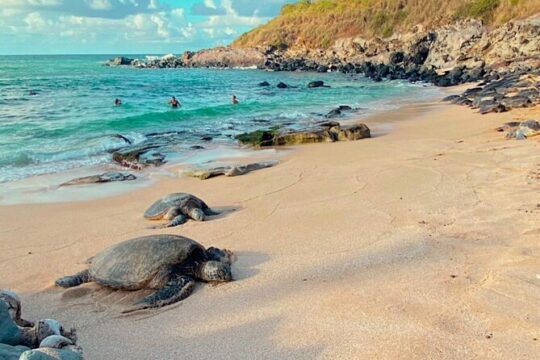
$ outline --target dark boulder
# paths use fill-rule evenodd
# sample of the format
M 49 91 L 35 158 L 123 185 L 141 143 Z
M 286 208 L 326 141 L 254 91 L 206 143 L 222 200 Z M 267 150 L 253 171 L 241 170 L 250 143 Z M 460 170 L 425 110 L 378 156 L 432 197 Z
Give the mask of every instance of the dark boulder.
M 165 163 L 165 157 L 166 156 L 154 150 L 160 147 L 159 145 L 142 145 L 144 146 L 130 147 L 115 151 L 112 155 L 113 161 L 124 167 L 140 170 L 145 167 L 153 165 L 154 166 L 159 166 Z
M 325 86 L 324 81 L 313 81 L 309 83 L 308 83 L 307 87 L 310 88 L 326 87 Z
M 509 109 L 518 108 L 529 107 L 533 105 L 532 101 L 527 97 L 519 95 L 518 96 L 510 97 L 506 97 L 502 99 L 500 103 L 505 107 Z
M 326 118 L 334 118 L 338 117 L 342 115 L 342 112 L 338 109 L 337 108 L 332 110 L 325 115 Z
M 264 81 L 262 82 L 261 82 L 257 85 L 260 87 L 266 87 L 270 86 L 270 83 L 266 82 L 268 81 Z
M 329 68 L 328 67 L 324 65 L 321 65 L 317 67 L 316 71 L 322 73 L 328 72 Z
M 289 87 L 288 85 L 282 82 L 280 82 L 277 84 L 277 88 L 284 89 Z
M 268 130 L 258 130 L 253 132 L 245 133 L 235 136 L 235 139 L 239 141 L 242 145 L 250 145 L 256 147 L 273 146 L 275 137 L 280 133 L 277 129 L 272 129 Z
M 132 64 L 134 60 L 126 57 L 117 57 L 108 61 L 107 65 L 118 66 L 127 66 Z

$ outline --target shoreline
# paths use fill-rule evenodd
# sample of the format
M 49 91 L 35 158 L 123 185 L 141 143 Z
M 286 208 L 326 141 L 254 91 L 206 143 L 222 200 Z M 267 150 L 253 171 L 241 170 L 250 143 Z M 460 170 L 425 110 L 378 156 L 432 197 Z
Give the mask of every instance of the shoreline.
M 13 181 L 1 183 L 0 198 L 0 206 L 5 206 L 21 204 L 46 203 L 78 202 L 117 196 L 156 184 L 162 177 L 179 177 L 178 170 L 191 167 L 206 166 L 238 165 L 254 160 L 261 161 L 282 159 L 290 149 L 296 147 L 268 147 L 256 149 L 236 144 L 221 144 L 217 143 L 203 150 L 195 150 L 191 153 L 172 153 L 167 156 L 167 162 L 160 166 L 151 166 L 142 170 L 135 170 L 115 164 L 113 160 L 106 164 L 79 167 L 58 172 L 31 176 Z M 374 127 L 372 130 L 375 137 L 390 130 L 393 125 L 380 122 L 376 119 L 389 119 L 383 114 L 391 114 L 406 108 L 412 104 L 429 103 L 441 98 L 443 94 L 454 93 L 454 89 L 459 89 L 463 87 L 457 86 L 449 90 L 433 87 L 432 93 L 419 100 L 412 100 L 408 97 L 397 98 L 392 105 L 388 99 L 373 103 L 377 107 L 362 109 L 357 113 L 349 114 L 345 118 L 327 119 L 339 121 L 343 125 L 348 126 L 363 122 L 373 122 Z M 74 186 L 67 188 L 61 186 L 64 182 L 81 177 L 101 174 L 106 172 L 117 172 L 136 175 L 137 179 L 132 181 L 127 181 Z M 426 83 L 423 87 L 430 86 Z
M 128 352 L 133 360 L 181 356 L 187 359 L 211 359 L 216 353 L 231 358 L 442 358 L 533 358 L 539 352 L 540 317 L 538 313 L 538 210 L 534 195 L 538 193 L 538 138 L 511 142 L 493 130 L 514 117 L 514 113 L 480 115 L 456 104 L 414 104 L 408 109 L 379 115 L 371 122 L 396 120 L 394 131 L 361 141 L 299 146 L 278 166 L 235 178 L 198 179 L 165 177 L 156 184 L 127 194 L 84 202 L 0 206 L 1 288 L 9 288 L 22 295 L 24 316 L 32 318 L 52 317 L 77 328 L 80 341 L 89 359 L 117 358 Z M 238 255 L 232 271 L 236 281 L 217 287 L 198 285 L 194 294 L 179 304 L 123 317 L 119 312 L 145 293 L 112 291 L 90 284 L 66 291 L 52 287 L 55 278 L 85 269 L 85 260 L 107 246 L 134 237 L 159 233 L 179 234 L 200 241 L 203 245 L 229 248 Z M 151 223 L 141 218 L 145 209 L 162 195 L 179 191 L 193 193 L 226 214 L 203 223 L 191 221 L 178 228 L 149 230 Z

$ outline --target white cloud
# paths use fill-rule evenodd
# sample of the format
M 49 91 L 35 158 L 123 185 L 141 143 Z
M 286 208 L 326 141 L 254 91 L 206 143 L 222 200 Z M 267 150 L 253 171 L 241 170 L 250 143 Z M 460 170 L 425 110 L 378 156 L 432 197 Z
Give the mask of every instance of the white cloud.
M 96 10 L 110 10 L 112 7 L 111 3 L 107 0 L 86 0 L 86 2 L 91 9 Z
M 32 33 L 41 31 L 45 29 L 48 25 L 46 20 L 42 17 L 40 13 L 36 12 L 31 12 L 33 13 L 29 13 L 24 19 L 25 24 L 26 23 L 27 27 L 27 31 Z
M 52 6 L 56 6 L 61 4 L 63 2 L 60 0 L 28 0 L 28 2 L 30 5 L 39 6 L 45 6 L 43 7 Z M 18 1 L 23 3 L 25 2 L 23 1 Z
M 183 19 L 184 19 L 184 9 L 180 8 L 176 8 L 178 9 L 174 9 L 171 11 L 171 15 L 176 18 Z
M 260 25 L 267 21 L 269 19 L 258 17 L 256 12 L 253 16 L 240 16 L 234 8 L 231 0 L 222 0 L 222 6 L 225 11 L 225 15 L 219 15 L 209 16 L 208 20 L 206 23 L 206 27 L 231 26 L 245 26 L 252 27 Z
M 148 4 L 148 9 L 153 10 L 155 10 L 159 8 L 160 7 L 159 2 L 158 0 L 151 0 L 149 6 Z
M 214 0 L 204 0 L 204 5 L 208 8 L 216 10 L 217 8 L 216 3 L 215 5 Z
M 211 10 L 205 17 L 204 21 L 191 22 L 190 18 L 194 12 L 194 7 L 186 8 L 185 2 L 178 0 L 174 6 L 159 0 L 0 0 L 0 26 L 4 30 L 0 32 L 0 52 L 12 52 L 21 51 L 50 53 L 75 52 L 143 52 L 149 49 L 163 49 L 163 53 L 189 49 L 193 50 L 216 45 L 229 43 L 239 34 L 263 23 L 270 18 L 261 16 L 265 3 L 275 4 L 293 0 L 198 0 L 198 5 Z

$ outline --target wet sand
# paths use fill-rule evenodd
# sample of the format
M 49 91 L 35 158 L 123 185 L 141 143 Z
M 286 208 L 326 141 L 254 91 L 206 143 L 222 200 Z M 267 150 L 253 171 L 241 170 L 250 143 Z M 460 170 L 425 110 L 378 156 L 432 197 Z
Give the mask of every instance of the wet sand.
M 508 141 L 493 129 L 518 116 L 530 116 L 521 112 L 481 116 L 464 107 L 437 103 L 413 105 L 366 120 L 377 136 L 356 142 L 298 146 L 279 166 L 234 178 L 197 179 L 165 177 L 149 187 L 115 197 L 83 202 L 0 206 L 0 288 L 9 288 L 21 294 L 26 319 L 55 318 L 67 326 L 75 326 L 88 359 L 221 359 L 537 359 L 540 355 L 540 140 Z M 170 307 L 123 316 L 120 311 L 147 293 L 113 291 L 90 284 L 68 291 L 52 287 L 55 278 L 85 269 L 85 260 L 108 246 L 133 237 L 166 232 L 187 236 L 207 246 L 225 247 L 236 252 L 238 259 L 232 268 L 236 281 L 219 286 L 199 285 L 191 297 Z M 141 214 L 158 198 L 172 192 L 190 192 L 204 199 L 211 206 L 228 212 L 203 224 L 191 221 L 178 228 L 151 231 Z

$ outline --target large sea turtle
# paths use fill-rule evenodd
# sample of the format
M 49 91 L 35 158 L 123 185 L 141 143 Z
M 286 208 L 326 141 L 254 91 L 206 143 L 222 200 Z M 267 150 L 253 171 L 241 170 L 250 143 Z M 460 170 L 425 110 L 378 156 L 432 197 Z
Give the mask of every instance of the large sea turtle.
M 77 274 L 58 279 L 56 285 L 66 288 L 77 286 L 84 283 L 93 281 L 103 286 L 124 290 L 155 289 L 156 291 L 135 304 L 123 313 L 149 308 L 159 307 L 183 300 L 191 294 L 195 283 L 195 279 L 207 282 L 223 282 L 232 281 L 231 266 L 233 255 L 231 251 L 218 249 L 213 247 L 206 249 L 196 241 L 181 236 L 171 235 L 153 235 L 133 239 L 115 245 L 101 252 L 91 259 L 89 268 Z
M 202 200 L 193 195 L 185 193 L 173 193 L 175 194 L 170 194 L 157 201 L 145 212 L 144 217 L 150 220 L 168 220 L 169 222 L 161 227 L 172 227 L 180 225 L 186 222 L 190 218 L 197 221 L 204 221 L 207 216 L 217 215 L 218 213 L 210 209 L 206 203 Z

